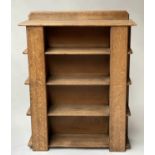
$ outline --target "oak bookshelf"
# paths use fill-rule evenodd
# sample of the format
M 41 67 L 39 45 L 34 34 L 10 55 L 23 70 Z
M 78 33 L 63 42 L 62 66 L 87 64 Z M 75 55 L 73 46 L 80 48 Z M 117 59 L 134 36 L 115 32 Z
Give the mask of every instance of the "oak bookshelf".
M 31 12 L 28 20 L 18 25 L 26 26 L 27 36 L 27 48 L 22 52 L 28 56 L 29 68 L 29 76 L 25 82 L 30 88 L 30 107 L 26 114 L 31 117 L 32 131 L 32 135 L 28 145 L 35 151 L 46 151 L 50 148 L 60 147 L 65 148 L 109 148 L 110 151 L 124 151 L 131 146 L 128 139 L 128 118 L 131 114 L 130 111 L 128 98 L 131 81 L 129 76 L 130 56 L 133 53 L 130 46 L 131 26 L 137 25 L 129 18 L 128 12 L 124 11 L 85 11 L 81 12 Z

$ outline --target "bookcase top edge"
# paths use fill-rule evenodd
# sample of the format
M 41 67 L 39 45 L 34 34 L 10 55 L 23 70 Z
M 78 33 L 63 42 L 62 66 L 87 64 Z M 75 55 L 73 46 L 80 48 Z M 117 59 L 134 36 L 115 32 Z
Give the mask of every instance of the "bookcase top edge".
M 136 26 L 136 24 L 133 20 L 129 19 L 130 20 L 27 20 L 20 23 L 19 26 L 44 26 L 42 27 L 49 26 L 60 26 L 58 27 L 63 26 L 101 26 L 105 27 L 108 26 L 106 27 L 115 26 Z
M 116 20 L 116 19 L 120 20 L 129 19 L 129 15 L 127 11 L 122 10 L 114 10 L 108 11 L 110 10 L 104 11 L 100 11 L 94 10 L 90 11 L 35 11 L 30 13 L 29 16 L 29 20 L 38 20 L 36 19 L 43 20 L 76 20 L 95 20 Z

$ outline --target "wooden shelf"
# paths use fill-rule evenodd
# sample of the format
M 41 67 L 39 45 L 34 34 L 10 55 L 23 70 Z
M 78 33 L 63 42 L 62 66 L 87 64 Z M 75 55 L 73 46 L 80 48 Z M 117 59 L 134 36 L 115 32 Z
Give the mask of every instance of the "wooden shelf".
M 72 104 L 73 105 L 54 105 L 49 108 L 49 111 L 48 116 L 109 116 L 109 106 L 107 105 L 79 105 L 81 104 L 76 105 Z
M 24 21 L 18 25 L 21 26 L 64 26 L 62 27 L 69 26 L 136 26 L 136 24 L 133 20 L 129 19 L 130 20 L 83 20 L 79 22 L 80 21 L 74 20 L 51 20 L 53 21 L 49 20 L 28 20 Z
M 57 148 L 55 147 L 64 148 L 96 148 L 108 148 L 109 146 L 109 136 L 106 134 L 53 134 L 50 138 L 49 143 L 49 147 L 52 148 Z M 130 145 L 129 139 L 127 137 L 126 148 L 126 149 L 130 149 L 131 146 Z M 32 148 L 32 137 L 31 137 L 28 144 L 29 147 Z
M 70 85 L 75 86 L 73 85 L 77 86 L 81 85 L 86 86 L 99 85 L 103 86 L 102 85 L 104 86 L 105 84 L 105 86 L 110 84 L 110 80 L 108 76 L 104 76 L 94 77 L 90 78 L 92 77 L 82 76 L 84 77 L 52 77 L 48 78 L 47 83 L 46 83 L 48 86 L 53 85 L 53 86 L 56 85 Z M 30 78 L 27 78 L 24 83 L 25 85 L 29 85 L 30 84 L 29 79 Z M 129 77 L 127 84 L 127 85 L 131 85 L 132 83 L 130 78 Z
M 86 147 L 94 148 L 103 147 L 107 148 L 109 145 L 109 137 L 108 135 L 100 134 L 56 134 L 52 136 L 49 144 L 50 147 L 80 147 L 80 148 L 83 147 L 84 149 L 84 147 L 88 148 Z
M 48 116 L 97 116 L 95 117 L 104 116 L 109 116 L 109 105 L 88 105 L 80 104 L 76 105 L 72 104 L 73 105 L 66 105 L 60 104 L 58 105 L 54 105 L 50 106 L 49 110 L 48 111 Z M 127 115 L 130 116 L 131 116 L 131 114 L 129 106 L 127 108 Z M 31 112 L 30 108 L 29 108 L 26 114 L 27 116 L 31 116 Z
M 96 117 L 101 116 L 109 116 L 109 106 L 107 105 L 86 105 L 80 104 L 76 105 L 72 104 L 73 105 L 66 105 L 60 104 L 58 105 L 54 105 L 50 106 L 48 113 L 48 116 L 98 116 Z M 29 108 L 27 112 L 28 117 L 29 116 L 31 115 L 30 108 Z
M 110 55 L 110 48 L 50 48 L 46 50 L 45 53 L 47 55 Z M 28 50 L 26 48 L 23 52 L 23 54 L 28 54 Z M 129 49 L 128 54 L 133 54 L 133 53 L 132 49 Z
M 46 50 L 45 54 L 48 55 L 109 55 L 110 53 L 110 49 L 108 48 L 50 48 Z
M 81 85 L 89 85 L 87 86 L 94 85 L 109 85 L 109 77 L 107 76 L 108 77 L 104 76 L 93 77 L 87 76 L 79 76 L 75 77 L 77 76 L 71 77 L 72 76 L 66 77 L 60 77 L 54 76 L 56 77 L 50 77 L 47 81 L 47 85 L 76 85 L 74 86 Z

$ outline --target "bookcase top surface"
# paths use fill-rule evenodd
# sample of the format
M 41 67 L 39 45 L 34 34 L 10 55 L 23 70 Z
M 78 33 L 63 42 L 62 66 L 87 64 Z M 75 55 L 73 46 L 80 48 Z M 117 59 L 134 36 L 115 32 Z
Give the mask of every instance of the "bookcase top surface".
M 44 11 L 40 12 L 31 12 L 29 15 L 29 19 L 19 24 L 21 26 L 132 26 L 136 25 L 135 22 L 130 19 L 129 20 L 129 15 L 127 11 L 65 11 L 61 12 L 55 11 Z

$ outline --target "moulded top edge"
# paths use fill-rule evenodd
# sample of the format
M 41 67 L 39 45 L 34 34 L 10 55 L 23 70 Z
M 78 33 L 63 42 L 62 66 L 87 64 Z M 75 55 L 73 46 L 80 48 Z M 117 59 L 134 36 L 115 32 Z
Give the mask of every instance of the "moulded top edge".
M 21 26 L 136 26 L 136 23 L 132 20 L 131 19 L 127 20 L 38 20 L 34 19 L 36 20 L 28 20 L 23 22 L 18 25 Z

